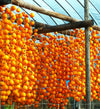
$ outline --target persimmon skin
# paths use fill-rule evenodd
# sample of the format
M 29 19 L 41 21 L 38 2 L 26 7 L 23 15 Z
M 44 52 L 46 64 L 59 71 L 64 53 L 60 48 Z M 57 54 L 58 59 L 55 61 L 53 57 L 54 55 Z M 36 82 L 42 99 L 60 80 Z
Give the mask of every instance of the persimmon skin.
M 1 87 L 2 91 L 1 96 L 1 102 L 3 106 L 6 102 L 12 105 L 12 102 L 16 102 L 16 104 L 21 105 L 29 105 L 34 104 L 37 108 L 41 99 L 49 100 L 49 107 L 55 107 L 60 108 L 55 104 L 62 104 L 61 107 L 63 109 L 64 105 L 68 105 L 68 97 L 73 97 L 78 103 L 81 99 L 85 101 L 86 91 L 85 82 L 86 84 L 85 65 L 85 31 L 82 29 L 75 29 L 71 31 L 71 35 L 77 34 L 75 39 L 73 36 L 68 37 L 64 35 L 59 35 L 56 31 L 54 34 L 48 33 L 38 34 L 38 29 L 34 28 L 32 31 L 32 25 L 34 25 L 34 22 L 30 22 L 30 17 L 34 17 L 34 13 L 29 16 L 24 12 L 20 12 L 20 9 L 13 6 L 9 9 L 10 8 L 3 9 L 5 8 L 0 7 L 0 12 L 1 10 L 3 18 L 0 22 L 0 71 Z M 99 32 L 94 30 L 90 27 L 90 35 L 91 33 L 90 42 L 90 59 L 91 81 L 91 102 L 94 99 L 100 100 L 99 88 L 100 78 L 99 70 L 100 66 L 100 60 L 99 62 L 100 56 L 98 55 L 100 52 L 100 46 L 99 42 L 100 37 L 98 36 Z M 7 19 L 7 15 L 11 17 L 11 20 Z M 12 11 L 17 10 L 17 15 Z M 40 39 L 38 44 L 36 38 Z M 36 36 L 31 40 L 32 35 Z M 69 81 L 67 86 L 66 81 Z M 15 22 L 17 19 L 17 23 Z

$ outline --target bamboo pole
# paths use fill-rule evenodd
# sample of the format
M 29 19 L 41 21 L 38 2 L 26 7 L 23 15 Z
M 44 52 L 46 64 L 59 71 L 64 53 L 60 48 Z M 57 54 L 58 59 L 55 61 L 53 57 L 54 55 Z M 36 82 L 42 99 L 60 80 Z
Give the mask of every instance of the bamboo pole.
M 90 70 L 90 40 L 89 31 L 89 27 L 85 27 L 85 60 L 86 74 L 86 109 L 91 109 L 91 83 Z M 85 8 L 84 7 L 85 19 L 86 21 L 89 20 L 89 0 L 84 0 L 84 4 Z

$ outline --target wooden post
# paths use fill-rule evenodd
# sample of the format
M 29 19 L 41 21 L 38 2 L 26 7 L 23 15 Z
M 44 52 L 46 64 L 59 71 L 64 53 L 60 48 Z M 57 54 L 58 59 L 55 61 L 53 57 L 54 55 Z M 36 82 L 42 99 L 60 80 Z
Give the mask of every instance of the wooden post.
M 86 74 L 86 109 L 91 109 L 91 82 L 90 79 L 91 81 L 90 77 L 91 79 L 90 74 L 90 42 L 89 31 L 89 27 L 85 27 L 85 60 Z M 85 19 L 86 21 L 89 20 L 89 0 L 84 0 L 84 4 L 85 8 L 84 7 Z
M 44 106 L 43 102 L 43 98 L 42 101 L 42 109 L 43 109 L 43 104 Z
M 76 105 L 75 98 L 74 101 L 74 109 L 75 109 Z
M 78 104 L 78 109 L 81 109 L 81 101 L 79 101 Z
M 61 109 L 61 104 L 59 104 L 59 109 Z
M 92 101 L 91 106 L 92 104 L 91 108 L 94 109 L 94 101 Z

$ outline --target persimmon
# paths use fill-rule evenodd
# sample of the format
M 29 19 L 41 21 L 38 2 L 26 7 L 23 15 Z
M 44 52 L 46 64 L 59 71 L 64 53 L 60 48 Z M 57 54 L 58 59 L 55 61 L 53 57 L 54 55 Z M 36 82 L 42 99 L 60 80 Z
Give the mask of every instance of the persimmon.
M 10 68 L 11 73 L 12 72 L 16 72 L 16 68 L 14 66 Z
M 20 9 L 15 9 L 17 8 L 13 5 L 10 9 L 8 8 L 4 11 L 5 10 L 1 9 L 3 17 L 2 21 L 0 21 L 0 74 L 2 94 L 2 100 L 1 98 L 2 103 L 9 102 L 15 102 L 19 105 L 23 105 L 36 104 L 36 108 L 41 100 L 42 99 L 46 100 L 48 99 L 50 104 L 53 104 L 49 106 L 53 106 L 57 107 L 56 103 L 57 104 L 62 104 L 61 108 L 62 107 L 68 103 L 68 99 L 69 97 L 73 97 L 76 101 L 84 100 L 85 102 L 86 90 L 85 85 L 86 81 L 85 68 L 85 31 L 82 29 L 76 29 L 72 30 L 72 35 L 77 34 L 76 38 L 71 37 L 73 36 L 68 37 L 64 35 L 60 35 L 55 32 L 54 34 L 50 33 L 40 34 L 36 33 L 39 31 L 36 29 L 32 30 L 32 25 L 34 25 L 34 22 L 30 22 L 29 18 L 34 16 L 34 13 L 29 16 L 24 12 L 20 13 L 13 13 L 12 11 L 17 10 L 15 11 L 20 12 Z M 90 59 L 91 81 L 91 100 L 96 99 L 100 100 L 100 96 L 99 85 L 100 81 L 99 68 L 100 64 L 99 59 L 100 56 L 98 55 L 100 50 L 99 37 L 97 37 L 97 36 L 99 32 L 98 31 L 94 31 L 93 28 L 90 28 L 90 35 L 91 33 L 90 42 Z M 40 40 L 38 44 L 35 37 L 31 41 L 31 34 L 32 36 L 33 32 L 36 37 L 40 38 Z M 8 15 L 12 17 L 9 21 L 7 17 Z M 70 81 L 68 83 L 68 85 L 66 81 Z M 17 23 L 14 21 L 17 20 Z M 24 25 L 23 20 L 25 23 Z M 23 26 L 21 24 L 23 23 Z
M 7 14 L 5 13 L 2 14 L 3 19 L 6 18 L 7 18 Z
M 9 8 L 6 8 L 5 11 L 5 13 L 9 14 L 11 11 Z
M 21 10 L 20 8 L 17 8 L 16 11 L 17 12 L 19 13 Z
M 12 11 L 16 10 L 16 6 L 14 5 L 12 6 L 11 6 L 10 10 L 11 8 L 11 12 Z
M 4 9 L 1 5 L 0 7 L 0 12 L 3 12 L 4 10 Z
M 30 13 L 30 17 L 34 17 L 35 16 L 34 13 Z
M 38 29 L 34 29 L 34 32 L 37 33 Z
M 31 21 L 30 24 L 32 26 L 36 23 L 33 21 Z
M 23 23 L 23 19 L 21 18 L 20 17 L 17 21 L 17 24 L 20 25 Z
M 25 23 L 29 23 L 29 18 L 25 17 L 27 18 L 24 19 Z

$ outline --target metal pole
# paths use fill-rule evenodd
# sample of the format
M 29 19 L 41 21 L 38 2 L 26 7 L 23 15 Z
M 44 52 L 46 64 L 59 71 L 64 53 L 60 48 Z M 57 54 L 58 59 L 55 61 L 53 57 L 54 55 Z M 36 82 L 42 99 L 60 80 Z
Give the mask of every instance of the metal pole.
M 91 81 L 90 77 L 91 79 L 90 74 L 90 42 L 89 31 L 89 27 L 85 27 L 85 61 L 86 75 L 86 109 L 91 109 L 91 82 L 90 79 Z M 85 16 L 85 20 L 89 20 L 89 0 L 84 0 L 84 7 L 85 5 L 84 10 Z

